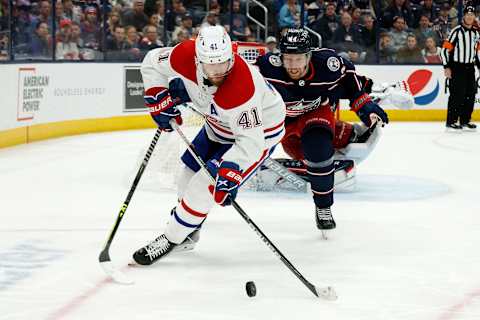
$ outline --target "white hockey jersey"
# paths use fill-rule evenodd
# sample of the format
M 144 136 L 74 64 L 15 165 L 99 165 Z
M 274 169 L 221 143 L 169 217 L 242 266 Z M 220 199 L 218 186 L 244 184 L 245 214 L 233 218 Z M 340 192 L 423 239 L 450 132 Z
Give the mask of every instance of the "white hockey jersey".
M 268 156 L 268 150 L 281 141 L 284 134 L 285 105 L 279 93 L 266 81 L 256 68 L 250 65 L 236 53 L 234 64 L 224 83 L 218 87 L 208 85 L 195 63 L 195 41 L 187 40 L 172 48 L 160 48 L 152 50 L 148 53 L 143 61 L 141 69 L 145 90 L 154 87 L 161 87 L 168 88 L 169 79 L 180 76 L 196 109 L 206 117 L 205 127 L 209 138 L 214 141 L 233 145 L 221 159 L 237 163 L 243 171 L 249 168 L 252 164 L 262 160 Z

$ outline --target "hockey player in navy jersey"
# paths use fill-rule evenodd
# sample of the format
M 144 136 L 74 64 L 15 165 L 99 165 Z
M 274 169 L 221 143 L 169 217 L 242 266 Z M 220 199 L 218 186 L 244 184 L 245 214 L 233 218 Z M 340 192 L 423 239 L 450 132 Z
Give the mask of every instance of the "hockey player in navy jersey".
M 355 112 L 366 126 L 370 126 L 374 115 L 383 122 L 388 124 L 388 116 L 380 106 L 372 101 L 365 89 L 365 77 L 358 76 L 352 63 L 340 57 L 332 49 L 325 49 L 313 50 L 309 33 L 304 29 L 288 29 L 280 41 L 280 54 L 269 53 L 258 58 L 256 63 L 265 79 L 273 85 L 281 95 L 286 105 L 286 133 L 282 141 L 283 149 L 294 159 L 302 159 L 307 167 L 307 173 L 313 195 L 317 228 L 324 231 L 336 228 L 336 224 L 332 215 L 334 175 L 334 148 L 333 141 L 335 134 L 335 119 L 334 112 L 340 98 L 350 100 L 351 110 Z
M 162 48 L 151 50 L 146 56 L 142 64 L 141 71 L 145 88 L 145 101 L 155 122 L 163 131 L 173 131 L 170 120 L 175 119 L 180 124 L 182 120 L 175 98 L 169 87 L 169 79 L 176 77 L 182 80 L 186 93 L 192 101 L 196 110 L 205 117 L 206 122 L 193 141 L 193 145 L 215 179 L 215 184 L 211 185 L 209 177 L 201 171 L 199 165 L 188 151 L 181 158 L 185 165 L 178 181 L 178 204 L 173 210 L 165 232 L 147 245 L 136 251 L 133 256 L 136 262 L 143 265 L 149 265 L 168 254 L 190 239 L 196 240 L 195 235 L 214 204 L 229 205 L 235 198 L 239 187 L 253 175 L 281 140 L 284 134 L 285 105 L 277 91 L 265 81 L 257 69 L 249 64 L 232 51 L 231 40 L 222 26 L 209 26 L 201 28 L 196 40 L 187 40 L 172 48 Z

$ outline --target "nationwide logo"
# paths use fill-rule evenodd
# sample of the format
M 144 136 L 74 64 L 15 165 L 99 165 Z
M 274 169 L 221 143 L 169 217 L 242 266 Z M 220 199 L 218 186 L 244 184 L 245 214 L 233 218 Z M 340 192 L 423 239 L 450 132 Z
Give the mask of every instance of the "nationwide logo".
M 427 105 L 434 101 L 438 95 L 440 86 L 438 79 L 433 79 L 431 70 L 421 69 L 415 71 L 408 77 L 407 82 L 410 88 L 411 94 L 413 95 L 415 104 L 420 105 Z

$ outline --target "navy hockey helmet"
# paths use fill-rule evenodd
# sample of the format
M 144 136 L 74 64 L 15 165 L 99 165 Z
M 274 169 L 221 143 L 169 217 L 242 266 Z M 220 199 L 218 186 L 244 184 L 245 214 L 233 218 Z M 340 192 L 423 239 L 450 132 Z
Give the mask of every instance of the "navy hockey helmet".
M 291 54 L 300 53 L 308 53 L 312 50 L 310 34 L 306 29 L 300 28 L 297 29 L 293 28 L 289 28 L 285 33 L 280 40 L 279 47 L 281 54 L 288 53 L 293 53 Z

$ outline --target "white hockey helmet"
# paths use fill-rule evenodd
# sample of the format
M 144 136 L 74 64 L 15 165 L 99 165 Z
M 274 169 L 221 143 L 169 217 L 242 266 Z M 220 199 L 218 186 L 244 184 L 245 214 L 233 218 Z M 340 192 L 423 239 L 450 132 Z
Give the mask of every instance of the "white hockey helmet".
M 226 30 L 221 26 L 207 26 L 201 28 L 195 41 L 196 55 L 198 62 L 206 64 L 211 64 L 222 63 L 232 59 L 233 62 L 232 42 Z

